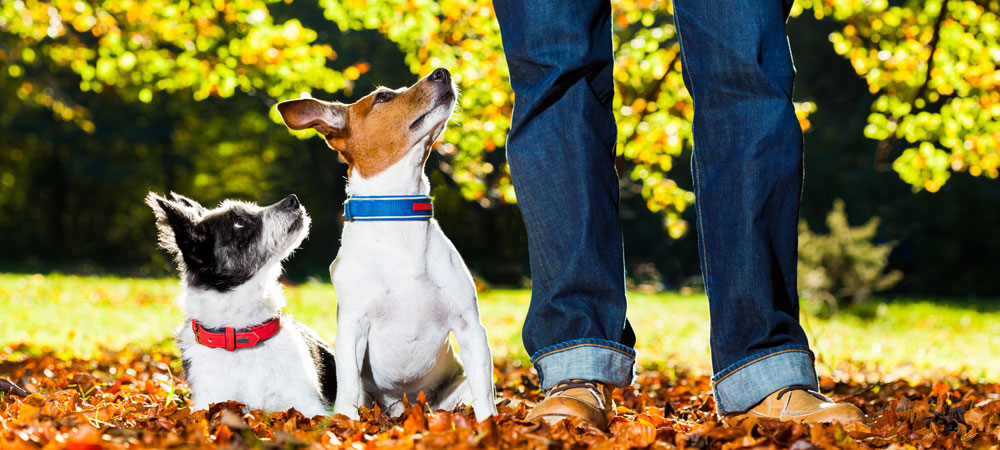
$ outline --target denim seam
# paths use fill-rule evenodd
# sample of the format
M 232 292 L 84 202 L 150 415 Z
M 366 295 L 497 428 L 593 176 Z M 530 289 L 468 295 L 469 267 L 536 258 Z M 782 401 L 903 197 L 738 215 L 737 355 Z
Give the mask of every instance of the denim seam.
M 535 262 L 540 272 L 541 278 L 546 279 L 551 279 L 550 272 L 545 262 L 543 260 L 546 258 L 537 258 Z M 534 227 L 542 228 L 541 222 L 536 222 L 532 213 L 526 214 L 525 215 L 522 210 L 522 219 L 525 223 L 526 229 L 529 221 L 534 223 Z M 542 243 L 535 242 L 534 248 L 537 250 L 532 253 L 540 253 L 539 249 Z M 529 253 L 531 250 L 532 245 L 532 240 L 529 239 Z M 519 210 L 523 207 L 520 205 L 528 203 L 523 202 L 518 206 Z M 513 174 L 512 176 L 512 183 L 513 181 Z M 532 290 L 533 295 L 534 290 Z
M 614 347 L 595 344 L 583 343 L 585 344 L 578 344 L 570 346 L 565 348 L 553 350 L 545 353 L 537 357 L 532 359 L 532 364 L 536 364 L 539 360 L 547 356 L 558 353 L 575 348 L 588 346 L 591 347 L 597 347 L 612 350 L 626 356 L 634 361 L 635 360 L 635 356 L 628 354 L 628 353 Z
M 707 244 L 705 239 L 704 224 L 704 215 L 702 211 L 701 193 L 703 190 L 702 186 L 703 181 L 696 151 L 692 148 L 692 156 L 698 181 L 696 191 L 696 205 L 698 216 L 699 239 L 701 240 L 702 248 L 702 257 L 704 266 L 705 276 L 704 282 L 706 290 L 706 296 L 711 296 L 711 271 L 708 260 Z M 692 134 L 692 143 L 693 141 L 693 132 Z
M 705 241 L 704 224 L 701 202 L 701 195 L 703 178 L 700 175 L 700 168 L 694 143 L 695 137 L 692 123 L 692 159 L 696 172 L 695 177 L 698 181 L 695 185 L 696 191 L 696 198 L 695 200 L 698 218 L 699 239 L 702 245 L 702 257 L 705 275 L 704 280 L 706 295 L 710 297 L 711 293 L 710 282 L 711 278 Z M 682 64 L 690 73 L 691 67 L 687 61 L 685 47 L 682 41 L 682 33 L 680 23 L 680 19 L 675 17 L 675 23 L 678 39 L 678 45 L 680 49 Z M 694 77 L 689 75 L 688 78 L 691 84 L 690 92 L 692 99 L 692 117 L 694 114 L 696 106 L 693 100 L 694 96 L 695 86 Z
M 791 352 L 800 352 L 808 354 L 812 359 L 812 354 L 808 350 L 796 349 L 788 349 L 762 356 L 741 365 L 723 376 L 720 379 L 712 381 L 712 387 L 716 386 L 730 376 L 738 372 L 742 369 L 759 361 L 781 354 Z

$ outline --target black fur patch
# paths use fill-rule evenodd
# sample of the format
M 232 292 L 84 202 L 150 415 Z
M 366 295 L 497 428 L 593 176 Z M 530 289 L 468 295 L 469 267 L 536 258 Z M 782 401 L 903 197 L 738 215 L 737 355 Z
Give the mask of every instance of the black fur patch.
M 181 357 L 181 361 L 182 359 L 183 375 L 184 379 L 187 379 L 188 375 L 190 372 L 191 362 L 189 359 Z
M 335 361 L 334 357 L 333 348 L 320 337 L 312 330 L 306 326 L 298 322 L 293 322 L 295 326 L 305 339 L 308 346 L 318 373 L 323 397 L 327 404 L 331 406 L 334 404 L 337 390 Z
M 262 213 L 253 213 L 237 207 L 207 216 L 198 224 L 204 229 L 206 240 L 196 251 L 204 256 L 203 260 L 199 260 L 196 264 L 187 263 L 187 280 L 190 286 L 212 289 L 223 292 L 228 291 L 246 282 L 266 263 L 269 255 L 260 251 L 259 241 L 262 239 L 263 227 Z
M 264 210 L 254 211 L 235 205 L 221 210 L 209 211 L 193 200 L 173 193 L 174 200 L 169 200 L 152 193 L 147 198 L 147 203 L 154 209 L 160 234 L 160 245 L 174 255 L 184 277 L 189 286 L 226 292 L 248 281 L 267 261 L 271 255 L 260 244 L 263 238 L 263 220 Z M 290 232 L 297 232 L 302 226 L 300 219 Z

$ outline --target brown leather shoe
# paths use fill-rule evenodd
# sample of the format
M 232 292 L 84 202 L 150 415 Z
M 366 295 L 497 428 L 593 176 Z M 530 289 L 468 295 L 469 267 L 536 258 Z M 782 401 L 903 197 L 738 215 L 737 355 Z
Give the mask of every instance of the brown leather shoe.
M 612 397 L 612 390 L 611 386 L 591 380 L 571 379 L 557 383 L 548 393 L 545 398 L 534 407 L 526 417 L 529 422 L 540 419 L 552 424 L 556 423 L 568 417 L 578 417 L 600 429 L 606 431 L 615 413 L 615 407 Z
M 754 407 L 745 413 L 728 415 L 723 419 L 728 423 L 732 423 L 740 419 L 754 417 L 809 424 L 839 422 L 843 424 L 865 421 L 865 416 L 861 410 L 853 405 L 846 403 L 836 403 L 831 399 L 813 390 L 811 386 L 794 385 L 779 390 L 769 395 Z

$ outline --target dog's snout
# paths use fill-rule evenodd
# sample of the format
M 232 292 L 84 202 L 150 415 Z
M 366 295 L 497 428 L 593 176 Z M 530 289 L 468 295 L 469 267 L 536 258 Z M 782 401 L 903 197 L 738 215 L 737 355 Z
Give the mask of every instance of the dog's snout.
M 291 194 L 282 201 L 280 205 L 282 209 L 298 209 L 300 206 L 300 202 L 295 194 Z
M 436 82 L 449 82 L 451 77 L 450 78 L 450 73 L 447 69 L 441 68 L 436 68 L 429 76 L 429 80 Z

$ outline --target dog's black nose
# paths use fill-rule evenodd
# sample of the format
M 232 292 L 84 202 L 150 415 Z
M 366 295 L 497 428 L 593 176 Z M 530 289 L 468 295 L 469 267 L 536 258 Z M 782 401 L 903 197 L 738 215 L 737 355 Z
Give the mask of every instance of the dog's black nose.
M 300 207 L 300 202 L 295 194 L 292 194 L 287 197 L 281 202 L 280 206 L 285 209 L 296 209 Z
M 441 68 L 437 68 L 428 77 L 430 81 L 439 82 L 446 82 L 450 81 L 450 73 L 447 69 Z

